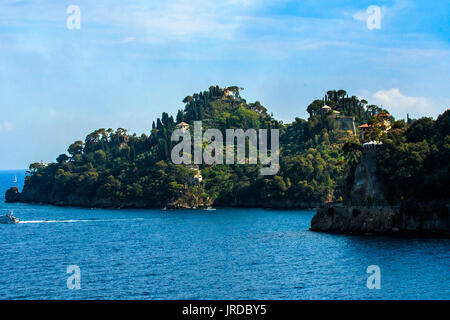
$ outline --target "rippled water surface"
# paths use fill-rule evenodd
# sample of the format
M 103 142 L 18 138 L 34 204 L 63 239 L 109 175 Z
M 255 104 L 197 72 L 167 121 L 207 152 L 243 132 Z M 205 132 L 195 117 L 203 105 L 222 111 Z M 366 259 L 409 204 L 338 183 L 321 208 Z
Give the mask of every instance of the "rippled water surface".
M 16 225 L 0 225 L 1 244 L 0 265 L 0 299 L 448 299 L 450 295 L 450 239 L 429 239 L 334 235 L 315 233 L 308 230 L 314 212 L 310 210 L 290 211 L 252 209 L 234 209 L 165 211 L 157 210 L 102 210 L 4 203 L 4 193 L 16 174 L 21 188 L 24 172 L 2 171 L 0 175 L 0 213 L 4 214 L 12 208 L 23 223 Z M 381 269 L 381 290 L 369 290 L 366 286 L 368 265 L 378 265 Z M 68 265 L 78 265 L 81 270 L 81 290 L 67 289 Z

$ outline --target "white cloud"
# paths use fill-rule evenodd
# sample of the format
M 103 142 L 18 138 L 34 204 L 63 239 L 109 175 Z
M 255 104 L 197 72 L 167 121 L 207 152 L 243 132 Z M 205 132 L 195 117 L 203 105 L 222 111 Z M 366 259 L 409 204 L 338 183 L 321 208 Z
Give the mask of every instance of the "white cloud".
M 91 22 L 103 25 L 111 25 L 124 30 L 133 31 L 136 41 L 153 43 L 155 42 L 176 40 L 189 41 L 196 37 L 216 39 L 231 39 L 240 24 L 238 17 L 254 7 L 258 6 L 267 1 L 243 0 L 225 0 L 221 1 L 197 0 L 147 1 L 133 0 L 125 4 L 121 1 L 114 1 L 108 2 L 106 10 L 104 2 L 93 4 L 89 3 L 84 10 L 91 13 L 87 19 L 87 23 Z
M 10 132 L 14 130 L 14 128 L 13 124 L 7 121 L 2 121 L 4 122 L 0 123 L 0 132 Z
M 435 117 L 444 111 L 444 106 L 439 106 L 436 102 L 429 98 L 416 96 L 408 96 L 404 94 L 397 88 L 390 88 L 392 89 L 378 91 L 369 96 L 369 103 L 378 105 L 388 110 L 397 118 L 405 118 L 407 113 L 412 117 L 416 118 L 426 116 L 431 116 Z
M 237 28 L 235 17 L 268 1 L 244 0 L 223 0 L 219 2 L 206 0 L 179 0 L 163 1 L 155 0 L 151 1 L 131 0 L 126 2 L 118 0 L 98 1 L 92 1 L 80 0 L 82 28 L 91 29 L 97 25 L 117 27 L 122 30 L 135 31 L 143 37 L 166 39 L 172 37 L 204 36 L 221 39 L 228 36 Z M 38 25 L 50 25 L 59 26 L 66 21 L 67 15 L 63 6 L 37 0 L 23 1 L 11 1 L 0 3 L 0 26 L 22 26 L 31 24 Z M 23 2 L 23 6 L 16 5 Z

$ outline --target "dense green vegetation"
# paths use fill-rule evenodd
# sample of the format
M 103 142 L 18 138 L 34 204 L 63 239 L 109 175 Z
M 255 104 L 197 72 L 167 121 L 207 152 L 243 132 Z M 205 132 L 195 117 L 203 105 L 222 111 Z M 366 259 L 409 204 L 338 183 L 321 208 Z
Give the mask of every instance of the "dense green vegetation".
M 346 116 L 354 117 L 356 124 L 373 121 L 373 116 L 383 110 L 355 97 L 349 97 L 344 90 L 329 91 L 323 99 L 312 102 L 307 109 L 310 115 L 308 120 L 297 118 L 293 123 L 285 124 L 275 119 L 260 102 L 248 103 L 242 98 L 238 87 L 220 88 L 212 85 L 209 90 L 183 98 L 184 109 L 178 111 L 175 119 L 164 112 L 153 124 L 149 135 L 130 134 L 124 129 L 99 129 L 88 135 L 84 141 L 76 141 L 68 147 L 68 153 L 57 157 L 56 162 L 45 166 L 39 163 L 31 164 L 22 195 L 22 201 L 36 201 L 66 205 L 160 207 L 168 206 L 187 207 L 207 205 L 234 206 L 298 207 L 333 201 L 341 201 L 352 173 L 359 159 L 361 143 L 347 128 L 343 131 L 341 123 L 320 109 L 326 104 Z M 191 125 L 197 120 L 203 120 L 203 130 L 216 127 L 224 132 L 229 128 L 280 129 L 280 170 L 275 176 L 263 176 L 259 174 L 259 165 L 201 165 L 202 183 L 192 183 L 193 170 L 186 165 L 174 165 L 170 158 L 172 148 L 176 143 L 169 138 L 178 123 L 185 122 Z M 402 192 L 417 192 L 410 189 L 421 179 L 427 179 L 426 186 L 434 185 L 435 189 L 423 189 L 423 195 L 431 195 L 440 188 L 440 195 L 447 198 L 449 136 L 442 137 L 443 131 L 448 130 L 448 116 L 443 115 L 435 122 L 430 119 L 417 120 L 409 129 L 403 122 L 396 122 L 394 128 L 388 136 L 384 134 L 386 154 L 383 160 L 383 174 L 391 187 Z M 434 172 L 435 176 L 428 174 L 441 161 L 445 161 Z M 394 191 L 394 198 L 405 196 Z
M 283 206 L 287 203 L 310 203 L 337 200 L 341 197 L 344 172 L 339 163 L 343 159 L 340 153 L 340 146 L 349 135 L 345 131 L 335 130 L 333 120 L 321 114 L 312 115 L 308 122 L 298 118 L 291 124 L 285 125 L 267 113 L 267 109 L 258 102 L 248 103 L 242 98 L 238 87 L 221 88 L 212 86 L 206 91 L 186 97 L 183 101 L 185 107 L 177 113 L 176 120 L 166 113 L 154 122 L 149 135 L 130 134 L 124 129 L 99 129 L 88 135 L 84 141 L 77 141 L 68 147 L 68 153 L 57 156 L 57 161 L 46 166 L 39 163 L 31 164 L 23 192 L 24 199 L 63 204 L 74 202 L 89 205 L 98 205 L 172 206 L 224 205 Z M 177 123 L 186 122 L 192 125 L 194 120 L 203 120 L 203 129 L 217 128 L 223 131 L 228 128 L 273 128 L 280 129 L 281 158 L 281 169 L 276 176 L 260 176 L 258 165 L 223 165 L 201 166 L 203 181 L 200 185 L 191 184 L 192 170 L 183 165 L 174 165 L 169 158 L 174 143 L 169 140 Z
M 321 109 L 324 105 L 328 105 L 335 110 L 339 111 L 342 115 L 349 116 L 353 116 L 357 125 L 368 122 L 373 116 L 385 110 L 375 105 L 369 105 L 365 99 L 360 100 L 355 96 L 349 97 L 346 91 L 341 89 L 341 90 L 329 90 L 322 100 L 316 100 L 308 106 L 307 111 L 311 117 L 322 114 Z
M 383 145 L 377 155 L 378 167 L 387 187 L 386 194 L 388 200 L 394 203 L 410 201 L 412 200 L 425 202 L 433 200 L 441 201 L 450 199 L 450 143 L 450 109 L 434 120 L 430 118 L 423 118 L 416 120 L 408 126 L 402 121 L 397 121 L 383 140 Z

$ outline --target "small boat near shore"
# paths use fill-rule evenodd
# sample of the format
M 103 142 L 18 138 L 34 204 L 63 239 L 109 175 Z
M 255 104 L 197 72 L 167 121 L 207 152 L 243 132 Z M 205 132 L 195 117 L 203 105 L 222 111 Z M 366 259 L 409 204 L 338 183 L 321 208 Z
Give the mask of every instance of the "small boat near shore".
M 14 215 L 13 211 L 10 211 L 10 213 L 3 216 L 0 216 L 0 224 L 15 224 L 19 223 L 20 220 L 14 216 Z

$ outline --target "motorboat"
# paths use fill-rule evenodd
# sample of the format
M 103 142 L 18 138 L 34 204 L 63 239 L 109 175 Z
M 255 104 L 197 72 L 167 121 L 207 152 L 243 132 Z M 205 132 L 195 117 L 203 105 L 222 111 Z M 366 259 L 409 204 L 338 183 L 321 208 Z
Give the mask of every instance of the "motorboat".
M 3 216 L 0 216 L 0 224 L 15 224 L 19 223 L 20 220 L 14 216 L 14 215 L 13 211 L 10 211 L 10 213 Z

